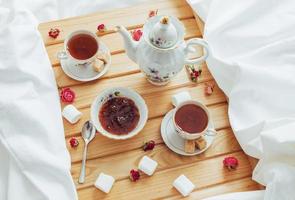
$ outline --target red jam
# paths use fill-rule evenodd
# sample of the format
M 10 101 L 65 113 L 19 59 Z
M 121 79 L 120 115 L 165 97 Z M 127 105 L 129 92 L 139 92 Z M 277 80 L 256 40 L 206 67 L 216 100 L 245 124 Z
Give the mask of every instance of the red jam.
M 110 133 L 117 135 L 122 135 L 130 133 L 131 131 L 135 129 L 138 123 L 140 116 L 139 111 L 133 100 L 130 99 L 125 97 L 115 97 L 110 99 L 102 105 L 102 106 L 99 113 L 99 120 L 103 128 Z

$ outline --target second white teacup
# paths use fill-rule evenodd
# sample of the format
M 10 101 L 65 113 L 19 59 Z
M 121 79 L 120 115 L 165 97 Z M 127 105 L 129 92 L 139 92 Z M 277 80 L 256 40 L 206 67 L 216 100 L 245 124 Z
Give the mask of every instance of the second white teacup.
M 173 114 L 173 122 L 175 129 L 179 135 L 183 138 L 187 140 L 193 140 L 198 138 L 210 131 L 208 128 L 209 127 L 209 123 L 211 119 L 209 112 L 209 111 L 206 106 L 199 102 L 194 100 L 187 100 L 176 106 L 176 107 Z

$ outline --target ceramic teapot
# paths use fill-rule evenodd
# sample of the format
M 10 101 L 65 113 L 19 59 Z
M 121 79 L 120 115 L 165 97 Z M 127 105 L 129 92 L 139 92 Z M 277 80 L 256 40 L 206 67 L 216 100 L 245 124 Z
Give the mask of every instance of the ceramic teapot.
M 206 41 L 200 38 L 194 38 L 185 42 L 184 39 L 185 30 L 183 24 L 176 18 L 172 16 L 154 16 L 145 23 L 143 29 L 143 35 L 139 41 L 134 41 L 128 31 L 122 26 L 117 26 L 117 30 L 122 36 L 124 40 L 124 44 L 128 57 L 136 63 L 138 64 L 141 70 L 146 76 L 149 82 L 155 85 L 164 85 L 168 83 L 170 79 L 176 75 L 187 64 L 196 64 L 205 60 L 210 52 Z M 203 54 L 201 57 L 193 59 L 188 59 L 188 53 L 192 50 L 194 45 L 201 45 L 204 49 Z

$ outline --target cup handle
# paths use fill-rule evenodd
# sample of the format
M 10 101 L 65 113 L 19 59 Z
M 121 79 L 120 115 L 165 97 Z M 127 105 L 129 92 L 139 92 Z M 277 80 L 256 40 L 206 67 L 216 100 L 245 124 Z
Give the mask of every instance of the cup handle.
M 203 47 L 204 49 L 203 55 L 201 57 L 193 59 L 190 59 L 186 58 L 185 61 L 186 64 L 196 64 L 206 60 L 209 55 L 209 47 L 206 41 L 200 38 L 195 38 L 188 40 L 187 43 L 185 50 L 186 54 L 187 54 L 192 51 L 192 45 L 198 45 Z
M 62 50 L 64 51 L 59 51 L 57 54 L 57 58 L 60 59 L 67 59 L 68 57 L 66 53 L 66 51 Z
M 205 134 L 205 135 L 210 136 L 215 136 L 219 133 L 215 130 L 213 129 L 208 129 L 206 133 Z

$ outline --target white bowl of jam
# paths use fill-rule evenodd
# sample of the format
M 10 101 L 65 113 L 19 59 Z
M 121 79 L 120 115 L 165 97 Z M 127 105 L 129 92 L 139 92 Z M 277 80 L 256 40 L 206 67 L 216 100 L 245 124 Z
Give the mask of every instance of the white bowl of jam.
M 136 135 L 142 130 L 146 123 L 148 118 L 148 111 L 147 106 L 144 100 L 138 93 L 133 90 L 126 88 L 117 87 L 105 90 L 96 97 L 92 104 L 91 109 L 91 119 L 98 132 L 103 135 L 109 138 L 118 140 L 131 138 Z

